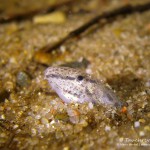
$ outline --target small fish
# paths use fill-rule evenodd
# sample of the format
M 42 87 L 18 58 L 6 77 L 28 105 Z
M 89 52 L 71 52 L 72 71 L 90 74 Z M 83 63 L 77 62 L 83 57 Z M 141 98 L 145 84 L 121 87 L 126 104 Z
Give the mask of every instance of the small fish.
M 47 79 L 52 88 L 59 96 L 64 102 L 69 103 L 78 103 L 91 102 L 94 104 L 99 104 L 107 107 L 108 106 L 110 107 L 121 108 L 124 106 L 126 106 L 126 104 L 118 99 L 113 91 L 102 83 L 101 81 L 94 79 L 89 75 L 78 69 L 75 69 L 67 67 L 50 67 L 46 69 L 45 74 L 45 79 Z

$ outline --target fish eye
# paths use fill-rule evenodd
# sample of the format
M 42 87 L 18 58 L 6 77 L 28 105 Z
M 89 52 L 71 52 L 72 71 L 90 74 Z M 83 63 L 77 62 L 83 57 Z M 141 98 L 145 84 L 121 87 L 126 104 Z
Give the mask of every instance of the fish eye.
M 85 78 L 84 77 L 80 75 L 76 78 L 80 81 L 81 81 Z

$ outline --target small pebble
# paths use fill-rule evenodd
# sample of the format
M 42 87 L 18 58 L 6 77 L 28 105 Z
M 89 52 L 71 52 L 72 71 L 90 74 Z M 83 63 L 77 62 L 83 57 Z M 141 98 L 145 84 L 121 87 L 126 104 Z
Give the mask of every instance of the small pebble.
M 35 136 L 37 132 L 38 131 L 34 128 L 31 129 L 32 135 L 33 136 Z
M 140 123 L 141 122 L 137 121 L 135 122 L 134 123 L 134 127 L 136 128 L 140 127 Z
M 51 125 L 56 123 L 55 120 L 52 120 L 50 123 Z
M 18 133 L 23 132 L 21 131 L 23 130 L 19 129 L 15 131 L 17 132 L 15 133 Z
M 42 124 L 48 124 L 48 120 L 46 118 L 42 118 L 41 120 Z
M 42 24 L 51 23 L 60 24 L 65 22 L 66 21 L 66 17 L 65 13 L 61 12 L 62 11 L 59 11 L 55 12 L 43 15 L 40 15 L 33 18 L 33 22 L 36 24 Z
M 4 119 L 3 120 L 5 119 L 5 115 L 3 113 L 1 116 L 0 114 L 0 119 Z
M 143 119 L 139 119 L 140 124 L 141 123 L 145 123 L 146 121 Z
M 37 118 L 37 120 L 41 118 L 41 116 L 40 115 L 36 115 L 35 118 L 36 120 Z
M 9 81 L 5 82 L 4 86 L 5 90 L 9 92 L 13 91 L 13 90 L 15 86 L 13 82 Z
M 76 110 L 70 109 L 68 109 L 67 112 L 69 116 L 79 116 L 80 113 Z
M 28 74 L 24 72 L 19 72 L 17 75 L 17 80 L 16 81 L 19 86 L 23 87 L 27 87 L 30 83 L 30 78 Z
M 90 102 L 88 105 L 90 109 L 93 109 L 93 103 Z
M 144 136 L 146 134 L 142 131 L 140 131 L 139 134 L 140 136 Z
M 63 133 L 60 131 L 56 132 L 55 135 L 56 139 L 60 139 L 63 138 Z
M 148 80 L 145 84 L 146 87 L 150 87 L 150 80 Z
M 68 108 L 67 112 L 69 116 L 69 120 L 74 124 L 80 123 L 79 122 L 79 112 L 77 110 L 69 109 Z
M 120 139 L 119 137 L 119 142 L 123 142 L 124 138 L 122 136 Z
M 69 150 L 69 147 L 64 147 L 63 150 Z
M 13 126 L 13 129 L 15 129 L 19 127 L 20 126 L 16 124 L 16 125 Z
M 86 127 L 88 124 L 89 123 L 85 120 L 80 120 L 80 124 L 84 127 Z
M 61 46 L 60 49 L 60 50 L 63 54 L 66 50 L 66 47 L 65 46 Z
M 105 131 L 110 131 L 111 129 L 111 127 L 109 126 L 105 126 Z
M 2 138 L 6 137 L 6 133 L 1 133 L 0 136 Z
M 74 124 L 80 123 L 79 122 L 79 117 L 77 116 L 73 116 L 69 118 L 70 122 Z
M 17 61 L 15 57 L 11 57 L 9 60 L 9 62 L 13 64 L 17 64 Z

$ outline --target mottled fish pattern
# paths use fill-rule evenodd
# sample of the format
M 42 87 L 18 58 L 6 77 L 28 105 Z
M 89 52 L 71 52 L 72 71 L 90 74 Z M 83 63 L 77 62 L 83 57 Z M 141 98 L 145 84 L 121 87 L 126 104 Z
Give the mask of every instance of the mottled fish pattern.
M 99 104 L 105 106 L 113 107 L 117 107 L 121 108 L 125 104 L 118 99 L 113 91 L 102 83 L 102 82 L 96 79 L 94 79 L 89 75 L 78 69 L 75 69 L 67 67 L 50 67 L 48 68 L 47 68 L 44 74 L 45 75 L 45 79 L 47 79 L 52 88 L 59 96 L 64 102 L 69 103 L 78 103 L 91 102 L 94 104 Z

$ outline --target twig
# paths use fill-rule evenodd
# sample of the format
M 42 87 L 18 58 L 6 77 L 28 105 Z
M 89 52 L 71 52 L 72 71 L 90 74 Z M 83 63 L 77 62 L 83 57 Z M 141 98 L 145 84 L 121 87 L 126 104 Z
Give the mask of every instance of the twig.
M 30 19 L 36 15 L 39 14 L 48 13 L 53 11 L 57 9 L 66 5 L 70 5 L 78 1 L 76 0 L 67 0 L 62 2 L 61 2 L 48 6 L 47 6 L 44 8 L 42 8 L 30 11 L 29 12 L 27 11 L 23 13 L 19 14 L 13 14 L 9 16 L 4 17 L 0 17 L 0 23 L 8 23 L 14 21 L 20 21 L 28 19 Z
M 141 5 L 134 6 L 128 5 L 121 7 L 117 9 L 113 10 L 109 12 L 104 12 L 104 13 L 99 15 L 92 19 L 88 22 L 84 24 L 78 28 L 72 31 L 66 36 L 59 41 L 53 44 L 48 44 L 42 48 L 41 47 L 40 51 L 47 52 L 51 52 L 58 48 L 68 40 L 69 40 L 77 36 L 78 36 L 92 26 L 96 24 L 102 20 L 105 19 L 111 19 L 120 15 L 127 15 L 131 14 L 135 12 L 142 12 L 146 11 L 150 9 L 150 2 L 147 3 L 142 5 Z

